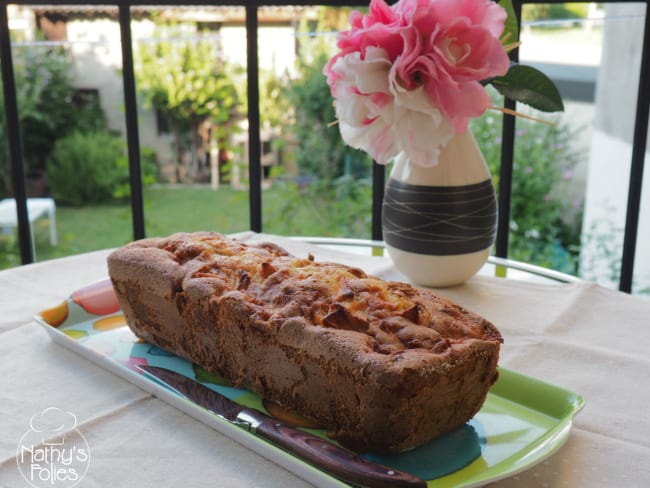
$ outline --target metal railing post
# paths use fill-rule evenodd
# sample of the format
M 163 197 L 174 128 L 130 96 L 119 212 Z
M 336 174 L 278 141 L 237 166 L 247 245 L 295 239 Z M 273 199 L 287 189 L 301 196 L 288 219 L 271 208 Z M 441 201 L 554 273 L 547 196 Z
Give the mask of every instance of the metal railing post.
M 372 168 L 372 180 L 373 186 L 372 197 L 372 214 L 371 235 L 371 239 L 379 241 L 383 239 L 382 224 L 382 208 L 384 195 L 386 175 L 386 168 L 384 165 L 380 165 L 373 161 Z
M 2 73 L 6 120 L 13 193 L 16 201 L 19 245 L 22 264 L 26 264 L 34 262 L 34 252 L 27 205 L 27 199 L 22 142 L 15 81 L 11 48 L 8 14 L 8 5 L 3 2 L 0 8 L 0 58 Z
M 125 111 L 130 181 L 131 193 L 132 225 L 134 239 L 140 239 L 145 237 L 145 227 L 143 193 L 141 171 L 140 150 L 135 82 L 132 45 L 130 5 L 122 3 L 119 7 L 119 19 L 121 38 L 123 77 L 123 85 L 125 104 Z
M 514 152 L 516 119 L 513 115 L 503 114 L 501 157 L 499 177 L 497 230 L 495 248 L 495 255 L 500 258 L 507 258 L 509 250 L 509 239 L 511 212 L 512 189 L 514 158 Z M 519 29 L 521 26 L 522 2 L 515 0 L 513 4 L 517 19 Z M 504 102 L 504 108 L 511 110 L 515 110 L 516 106 L 515 102 L 506 98 Z M 518 61 L 519 57 L 518 49 L 514 49 L 510 54 L 511 61 Z
M 249 149 L 249 184 L 250 228 L 255 232 L 262 232 L 262 177 L 261 154 L 260 119 L 259 102 L 259 71 L 258 48 L 258 17 L 257 5 L 252 2 L 247 2 L 246 9 L 247 58 L 248 121 Z
M 619 285 L 619 290 L 630 293 L 632 291 L 635 255 L 636 250 L 644 167 L 644 162 L 647 145 L 647 137 L 649 125 L 650 101 L 650 2 L 646 1 L 644 36 L 642 45 L 641 62 L 632 152 L 623 247 Z

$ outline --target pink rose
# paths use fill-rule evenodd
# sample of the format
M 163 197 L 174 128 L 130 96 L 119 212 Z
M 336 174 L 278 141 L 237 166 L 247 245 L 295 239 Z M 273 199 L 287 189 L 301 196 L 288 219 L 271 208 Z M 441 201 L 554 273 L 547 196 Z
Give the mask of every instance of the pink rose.
M 420 0 L 421 8 L 417 9 L 411 20 L 410 28 L 401 30 L 405 42 L 403 52 L 395 61 L 399 77 L 408 89 L 423 85 L 432 100 L 453 123 L 457 132 L 466 131 L 469 117 L 481 116 L 491 102 L 480 81 L 484 79 L 505 74 L 509 67 L 509 59 L 498 38 L 502 34 L 506 15 L 505 10 L 490 0 Z M 418 0 L 401 0 L 409 3 Z
M 350 18 L 351 29 L 339 35 L 337 45 L 343 55 L 356 51 L 362 52 L 362 59 L 368 46 L 383 48 L 388 54 L 389 59 L 393 60 L 401 53 L 403 45 L 400 35 L 400 31 L 406 24 L 399 12 L 395 11 L 393 7 L 389 7 L 384 1 L 371 1 L 368 15 L 364 15 L 356 11 L 352 12 Z
M 360 59 L 365 59 L 367 49 L 378 47 L 386 51 L 389 61 L 393 62 L 403 49 L 403 40 L 400 33 L 400 29 L 405 26 L 404 21 L 384 1 L 371 1 L 368 15 L 354 10 L 350 16 L 351 30 L 340 32 L 337 41 L 337 45 L 340 50 L 327 64 L 324 69 L 324 73 L 328 76 L 328 83 L 332 84 L 331 80 L 333 75 L 331 69 L 337 59 L 357 51 L 360 55 Z

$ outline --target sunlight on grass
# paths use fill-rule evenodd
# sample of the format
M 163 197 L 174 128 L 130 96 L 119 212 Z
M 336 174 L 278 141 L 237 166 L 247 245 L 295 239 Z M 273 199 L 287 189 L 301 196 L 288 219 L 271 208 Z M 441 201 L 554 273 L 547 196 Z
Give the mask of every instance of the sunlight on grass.
M 203 186 L 160 186 L 147 189 L 145 193 L 145 228 L 147 236 L 166 236 L 175 232 L 214 231 L 226 234 L 250 230 L 249 195 L 247 191 L 240 191 L 224 186 L 216 190 Z M 36 247 L 36 260 L 40 261 L 120 246 L 133 240 L 133 235 L 130 203 L 77 207 L 57 206 L 56 220 L 59 243 L 54 247 L 50 245 L 47 220 L 41 220 L 35 223 L 34 232 Z M 348 205 L 347 201 L 331 202 L 327 205 L 315 199 L 289 196 L 289 189 L 281 184 L 276 184 L 263 192 L 263 232 L 287 235 L 341 236 L 341 229 L 337 230 L 326 216 L 330 212 L 342 212 Z M 8 235 L 0 243 L 0 267 L 6 268 L 21 264 L 16 235 Z M 364 208 L 359 220 L 369 218 L 370 210 Z M 351 234 L 346 237 L 366 237 Z
M 233 190 L 226 186 L 217 191 L 204 187 L 158 187 L 145 190 L 145 228 L 148 236 L 160 236 L 182 231 L 210 230 L 227 233 L 249 230 L 248 192 Z M 120 246 L 132 240 L 133 236 L 130 204 L 122 204 L 76 207 L 58 206 L 56 215 L 59 244 L 54 247 L 50 246 L 47 230 L 47 221 L 43 220 L 36 223 L 34 231 L 36 246 L 36 256 L 38 261 Z M 18 247 L 13 237 L 8 240 L 9 253 L 18 256 Z M 19 257 L 5 258 L 3 267 L 19 264 Z
M 162 236 L 181 231 L 189 232 L 204 230 L 215 231 L 223 233 L 230 233 L 250 230 L 248 192 L 233 190 L 229 187 L 223 187 L 216 191 L 206 187 L 182 187 L 178 188 L 166 187 L 147 190 L 145 197 L 145 213 L 147 234 L 151 236 Z

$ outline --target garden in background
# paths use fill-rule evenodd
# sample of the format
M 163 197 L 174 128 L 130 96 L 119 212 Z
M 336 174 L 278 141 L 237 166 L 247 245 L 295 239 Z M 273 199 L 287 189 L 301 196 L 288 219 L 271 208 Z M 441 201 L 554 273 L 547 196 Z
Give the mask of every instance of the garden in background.
M 183 40 L 163 41 L 140 46 L 136 51 L 136 78 L 139 101 L 145 109 L 156 110 L 169 126 L 177 156 L 174 172 L 175 184 L 170 184 L 153 149 L 142 147 L 146 229 L 148 235 L 164 235 L 177 231 L 212 230 L 227 233 L 249 230 L 248 191 L 227 184 L 234 167 L 247 167 L 243 152 L 232 140 L 241 135 L 246 108 L 244 69 L 224 59 L 215 39 Z M 47 240 L 47 222 L 34 223 L 37 261 L 118 246 L 132 239 L 127 162 L 124 139 L 109 129 L 97 99 L 80 99 L 74 85 L 69 55 L 63 47 L 31 49 L 27 46 L 13 51 L 29 187 L 45 182 L 57 204 L 58 246 L 52 247 Z M 273 130 L 272 149 L 282 155 L 282 164 L 274 166 L 265 175 L 268 183 L 263 192 L 263 232 L 280 234 L 370 238 L 371 200 L 371 162 L 365 154 L 344 145 L 336 128 L 332 98 L 321 69 L 333 52 L 334 35 L 327 34 L 347 26 L 348 9 L 321 9 L 318 21 L 304 22 L 298 28 L 296 75 L 278 77 L 269 72 L 260 72 L 261 117 L 264 128 Z M 554 126 L 521 119 L 517 123 L 509 257 L 576 274 L 581 235 L 580 202 L 567 201 L 565 193 L 578 157 L 570 141 L 576 134 L 558 117 Z M 501 118 L 499 112 L 488 112 L 470 127 L 483 151 L 498 189 Z M 229 157 L 220 163 L 221 184 L 214 190 L 201 176 L 208 166 L 204 163 L 214 146 Z M 15 234 L 1 234 L 0 239 L 0 267 L 20 264 Z M 10 195 L 6 138 L 0 138 L 0 190 L 4 196 Z M 161 35 L 169 36 L 174 26 L 160 25 Z M 495 94 L 495 106 L 503 101 Z

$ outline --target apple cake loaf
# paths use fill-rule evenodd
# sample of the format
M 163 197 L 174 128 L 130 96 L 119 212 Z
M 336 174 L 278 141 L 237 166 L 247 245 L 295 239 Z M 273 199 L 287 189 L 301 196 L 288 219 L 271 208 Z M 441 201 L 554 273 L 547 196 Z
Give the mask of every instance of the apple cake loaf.
M 493 324 L 432 291 L 371 276 L 354 267 L 293 256 L 273 243 L 247 244 L 217 233 L 177 233 L 168 237 L 142 239 L 117 249 L 108 258 L 109 274 L 126 319 L 137 336 L 255 393 L 315 422 L 343 445 L 362 452 L 396 452 L 412 449 L 465 423 L 479 411 L 492 384 L 496 381 L 501 335 Z

